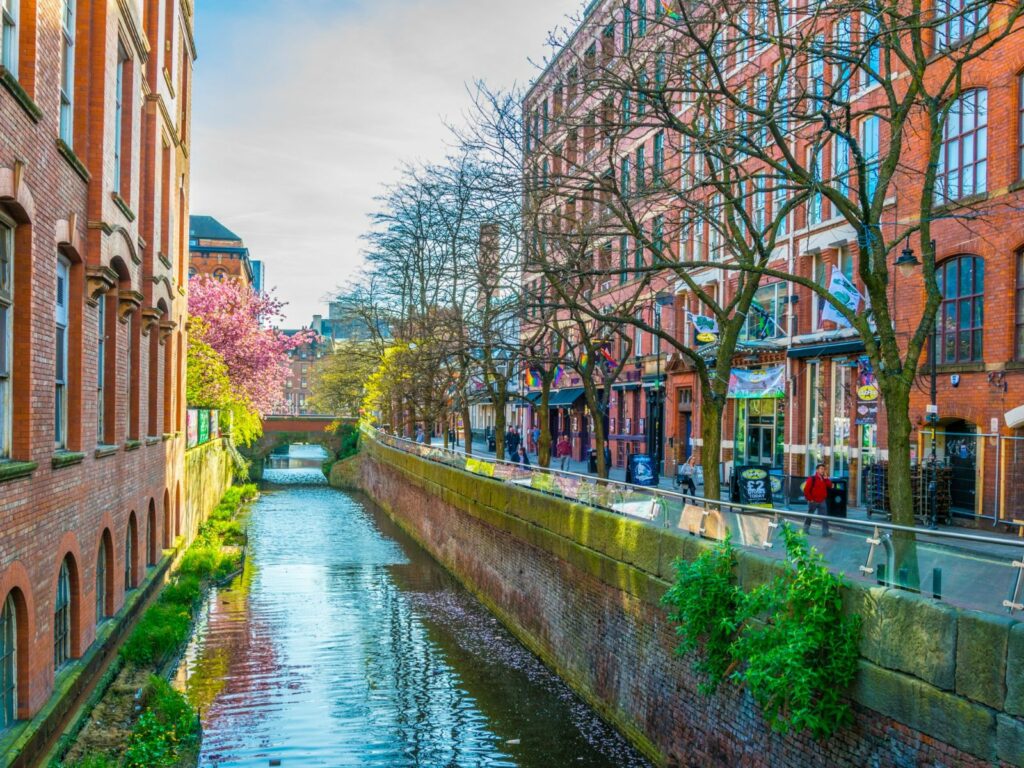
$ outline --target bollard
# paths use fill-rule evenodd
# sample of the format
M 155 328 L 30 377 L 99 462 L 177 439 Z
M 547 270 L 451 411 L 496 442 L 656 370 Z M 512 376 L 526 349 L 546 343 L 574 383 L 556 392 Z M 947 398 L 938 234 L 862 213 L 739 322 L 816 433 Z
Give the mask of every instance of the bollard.
M 933 569 L 933 596 L 937 601 L 942 599 L 942 569 L 937 567 Z
M 876 566 L 877 580 L 878 585 L 882 586 L 886 586 L 886 565 L 882 563 Z

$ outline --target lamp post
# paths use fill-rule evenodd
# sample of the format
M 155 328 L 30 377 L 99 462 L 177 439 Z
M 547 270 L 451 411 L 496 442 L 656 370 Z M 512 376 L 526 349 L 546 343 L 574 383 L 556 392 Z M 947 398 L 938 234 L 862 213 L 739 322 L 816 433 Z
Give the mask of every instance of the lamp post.
M 656 336 L 656 377 L 654 385 L 655 401 L 654 413 L 655 423 L 654 428 L 655 450 L 654 462 L 655 486 L 659 483 L 663 467 L 663 402 L 661 372 L 661 310 L 666 306 L 671 306 L 674 302 L 674 294 L 665 290 L 655 295 L 655 329 L 659 332 Z
M 927 411 L 926 421 L 931 425 L 930 470 L 931 476 L 928 482 L 929 504 L 929 528 L 933 530 L 937 528 L 938 467 L 936 429 L 938 421 L 937 390 L 937 346 L 936 342 L 937 330 L 935 326 L 936 319 L 929 337 L 930 404 Z M 907 243 L 894 264 L 903 276 L 908 277 L 921 263 L 910 246 L 908 237 Z M 933 257 L 936 249 L 936 240 L 930 240 Z

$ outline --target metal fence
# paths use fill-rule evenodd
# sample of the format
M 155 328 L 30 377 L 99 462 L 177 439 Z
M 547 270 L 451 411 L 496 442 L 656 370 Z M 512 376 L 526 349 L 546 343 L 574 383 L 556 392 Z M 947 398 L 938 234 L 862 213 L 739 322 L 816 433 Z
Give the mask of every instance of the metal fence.
M 438 446 L 418 443 L 367 428 L 367 436 L 385 445 L 425 459 L 516 486 L 578 502 L 669 530 L 677 535 L 719 540 L 730 530 L 735 546 L 785 557 L 777 535 L 780 525 L 812 523 L 813 544 L 824 556 L 831 569 L 855 581 L 907 589 L 964 607 L 992 612 L 1024 610 L 1024 541 L 1012 536 L 988 536 L 954 531 L 904 527 L 885 522 L 827 518 L 833 535 L 826 538 L 816 536 L 823 518 L 794 510 L 760 507 L 705 499 L 657 488 L 637 486 L 587 475 L 513 463 L 476 458 Z M 916 555 L 903 570 L 894 568 L 894 537 L 909 534 L 916 543 Z

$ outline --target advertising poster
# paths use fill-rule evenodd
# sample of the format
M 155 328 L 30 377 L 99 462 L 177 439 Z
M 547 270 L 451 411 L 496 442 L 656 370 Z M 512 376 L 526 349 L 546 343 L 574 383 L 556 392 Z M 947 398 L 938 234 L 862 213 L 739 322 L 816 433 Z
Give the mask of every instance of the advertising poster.
M 857 369 L 857 400 L 855 424 L 860 425 L 877 425 L 879 391 L 870 360 L 866 357 L 862 357 L 858 360 Z

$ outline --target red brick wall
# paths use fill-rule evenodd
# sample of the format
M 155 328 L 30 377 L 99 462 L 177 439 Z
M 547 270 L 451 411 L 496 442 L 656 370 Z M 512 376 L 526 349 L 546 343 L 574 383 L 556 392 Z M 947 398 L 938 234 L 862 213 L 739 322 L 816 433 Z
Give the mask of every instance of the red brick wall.
M 180 125 L 163 117 L 178 114 L 173 86 L 159 74 L 166 65 L 173 72 L 160 37 L 164 2 L 148 1 L 145 24 L 137 17 L 137 3 L 79 2 L 75 52 L 76 79 L 73 150 L 85 173 L 57 150 L 61 4 L 56 0 L 22 3 L 21 81 L 34 105 L 22 106 L 9 88 L 0 87 L 0 211 L 17 222 L 14 367 L 14 459 L 38 463 L 30 476 L 0 482 L 0 600 L 16 586 L 25 611 L 19 626 L 19 715 L 24 718 L 37 713 L 53 692 L 53 615 L 57 574 L 66 554 L 74 558 L 73 656 L 79 656 L 94 639 L 96 555 L 103 532 L 109 530 L 113 544 L 114 610 L 123 606 L 125 541 L 132 513 L 136 521 L 136 581 L 150 532 L 148 511 L 154 505 L 157 541 L 190 531 L 173 527 L 181 504 L 184 438 L 164 416 L 165 408 L 174 417 L 185 405 L 174 394 L 180 376 L 172 371 L 170 391 L 165 384 L 163 345 L 177 345 L 170 329 L 184 326 L 185 300 L 177 248 L 158 255 L 162 221 L 180 221 L 188 210 L 178 210 L 179 196 L 165 201 L 158 193 L 166 179 L 171 189 L 188 186 L 187 151 L 179 140 Z M 85 454 L 79 463 L 57 468 L 53 462 L 68 458 L 54 451 L 54 299 L 58 250 L 71 259 L 69 342 L 69 449 Z M 115 315 L 108 327 L 108 406 L 111 410 L 110 455 L 96 454 L 97 311 L 90 276 L 113 266 L 120 271 L 108 304 Z M 131 58 L 132 87 L 126 89 L 121 195 L 127 210 L 113 197 L 114 83 L 119 39 Z M 127 301 L 120 306 L 131 315 L 132 338 L 117 316 L 119 291 Z M 179 34 L 173 57 L 193 55 Z M 151 431 L 148 416 L 151 400 L 156 402 L 157 423 Z M 150 335 L 170 336 L 150 354 Z M 191 28 L 175 2 L 174 24 Z M 166 165 L 158 164 L 163 141 L 171 148 Z M 139 80 L 148 77 L 148 96 L 141 98 Z M 148 51 L 132 30 L 149 37 Z M 126 348 L 132 343 L 130 380 Z

